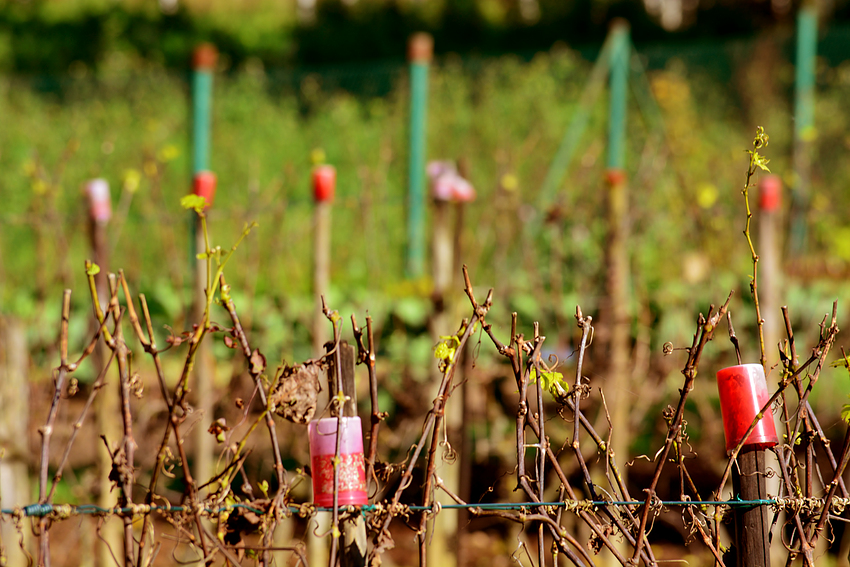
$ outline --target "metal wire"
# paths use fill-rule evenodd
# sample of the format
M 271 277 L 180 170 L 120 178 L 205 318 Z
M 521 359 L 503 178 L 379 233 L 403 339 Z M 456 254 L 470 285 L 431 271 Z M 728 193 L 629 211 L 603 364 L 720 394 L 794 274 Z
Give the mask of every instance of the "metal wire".
M 39 517 L 55 514 L 62 517 L 84 515 L 128 515 L 139 515 L 150 512 L 180 513 L 194 510 L 186 506 L 152 506 L 141 505 L 126 507 L 106 508 L 89 504 L 78 505 L 60 504 L 32 504 L 23 507 L 0 509 L 0 514 L 14 516 Z M 517 510 L 544 507 L 562 507 L 568 509 L 584 509 L 605 506 L 644 506 L 644 501 L 567 500 L 555 502 L 482 503 L 454 504 L 444 504 L 440 508 L 447 509 Z M 750 507 L 766 505 L 782 507 L 793 507 L 797 499 L 777 498 L 746 500 L 736 498 L 731 500 L 719 501 L 666 500 L 659 503 L 664 506 L 715 506 Z M 247 504 L 237 503 L 215 508 L 204 508 L 203 513 L 216 514 L 236 509 L 243 509 L 262 515 L 265 511 Z M 360 506 L 340 506 L 340 509 L 351 509 L 370 512 L 383 507 L 379 505 L 362 505 Z M 406 508 L 412 511 L 432 510 L 432 506 L 417 506 L 413 505 Z M 831 500 L 833 505 L 848 505 L 847 499 L 835 497 Z M 332 511 L 331 507 L 309 507 L 313 511 Z M 298 506 L 289 506 L 289 510 L 294 513 L 302 512 L 302 508 Z M 824 499 L 804 499 L 809 503 L 815 500 L 822 505 Z

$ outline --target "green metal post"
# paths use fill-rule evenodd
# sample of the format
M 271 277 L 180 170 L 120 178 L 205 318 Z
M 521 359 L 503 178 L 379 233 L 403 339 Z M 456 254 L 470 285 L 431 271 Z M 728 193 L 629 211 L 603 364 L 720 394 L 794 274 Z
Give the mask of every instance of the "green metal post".
M 408 52 L 410 63 L 410 86 L 411 92 L 409 168 L 408 237 L 407 273 L 409 277 L 416 278 L 422 275 L 424 268 L 425 235 L 424 217 L 425 205 L 426 130 L 428 93 L 428 73 L 433 51 L 433 38 L 425 33 L 418 33 L 411 36 L 408 46 Z
M 802 6 L 798 15 L 798 30 L 796 60 L 794 128 L 794 151 L 793 164 L 795 173 L 793 186 L 790 231 L 790 250 L 793 256 L 802 254 L 806 249 L 807 231 L 806 217 L 809 199 L 811 144 L 816 135 L 814 120 L 814 100 L 815 68 L 817 49 L 817 36 L 818 14 L 815 2 L 809 2 Z
M 193 148 L 193 174 L 209 169 L 211 110 L 213 73 L 217 56 L 215 47 L 210 44 L 201 44 L 195 50 L 193 55 L 192 102 L 193 134 L 192 138 Z
M 193 192 L 198 193 L 200 188 L 195 181 L 202 178 L 201 173 L 209 171 L 210 135 L 213 74 L 218 53 L 212 44 L 201 44 L 194 50 L 192 84 L 193 144 L 192 184 Z M 190 216 L 190 235 L 189 244 L 191 269 L 195 273 L 192 298 L 191 321 L 200 324 L 203 317 L 206 296 L 205 291 L 208 276 L 206 260 L 199 260 L 196 255 L 206 247 L 200 218 L 193 211 Z M 214 381 L 214 363 L 208 346 L 202 344 L 196 359 L 193 403 L 205 422 L 211 421 Z M 212 438 L 207 432 L 206 426 L 199 426 L 195 429 L 193 475 L 202 483 L 211 477 L 214 469 L 214 447 Z
M 607 345 L 607 372 L 611 379 L 606 389 L 606 397 L 610 414 L 610 426 L 621 434 L 612 438 L 611 451 L 628 461 L 631 438 L 629 431 L 629 419 L 634 402 L 628 393 L 635 391 L 630 363 L 630 262 L 628 246 L 629 238 L 629 196 L 625 170 L 626 120 L 630 52 L 629 25 L 625 20 L 616 20 L 611 27 L 612 44 L 610 54 L 608 154 L 606 177 L 607 241 L 605 251 L 606 282 L 604 299 L 600 307 L 599 319 Z
M 552 205 L 556 197 L 556 193 L 566 174 L 573 156 L 585 131 L 591 115 L 592 107 L 596 102 L 605 83 L 605 78 L 609 72 L 613 34 L 609 33 L 601 49 L 570 122 L 544 180 L 538 200 L 538 207 L 541 211 Z M 534 223 L 535 227 L 540 224 Z
M 193 53 L 192 65 L 193 69 L 191 82 L 192 104 L 192 177 L 202 171 L 209 170 L 210 139 L 213 73 L 217 58 L 217 50 L 212 44 L 204 43 L 197 46 Z M 189 263 L 191 271 L 196 269 L 198 248 L 197 244 L 198 236 L 197 217 L 192 211 L 189 217 Z
M 629 26 L 625 21 L 619 20 L 613 24 L 611 31 L 612 41 L 610 56 L 610 88 L 609 111 L 609 132 L 607 165 L 608 169 L 623 169 L 625 161 L 625 142 L 626 112 L 629 66 Z

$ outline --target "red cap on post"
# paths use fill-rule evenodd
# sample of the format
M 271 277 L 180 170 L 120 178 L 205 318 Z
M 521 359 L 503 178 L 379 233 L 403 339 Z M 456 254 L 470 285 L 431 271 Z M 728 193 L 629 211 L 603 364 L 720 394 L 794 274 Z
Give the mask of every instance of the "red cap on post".
M 781 204 L 782 182 L 779 176 L 771 174 L 763 177 L 758 184 L 759 194 L 759 206 L 762 211 L 769 212 L 775 212 L 780 208 Z
M 626 174 L 625 170 L 617 168 L 611 168 L 605 171 L 605 179 L 607 184 L 612 187 L 621 185 L 625 184 L 626 180 Z
M 417 63 L 427 63 L 432 61 L 434 44 L 433 38 L 430 34 L 423 32 L 418 32 L 410 36 L 408 43 L 408 58 L 410 62 Z
M 91 219 L 97 222 L 109 222 L 112 213 L 111 206 L 111 199 L 109 185 L 105 179 L 98 178 L 87 181 L 85 185 L 85 192 L 89 201 L 89 211 Z
M 194 49 L 192 57 L 192 63 L 193 69 L 211 71 L 215 68 L 217 60 L 218 54 L 216 47 L 210 43 L 201 43 Z
M 313 190 L 313 194 L 315 202 L 320 203 L 333 201 L 335 194 L 336 172 L 335 168 L 330 165 L 320 165 L 315 167 L 312 174 Z
M 206 205 L 205 209 L 209 209 L 213 204 L 216 192 L 217 178 L 213 172 L 209 171 L 201 171 L 196 173 L 193 179 L 193 194 L 204 197 L 206 201 Z
M 762 408 L 770 400 L 763 368 L 760 364 L 743 364 L 722 369 L 717 372 L 717 379 L 726 444 L 727 453 L 731 453 L 744 437 L 745 433 Z M 774 446 L 778 443 L 773 416 L 767 411 L 744 443 L 742 447 L 759 449 L 763 449 Z

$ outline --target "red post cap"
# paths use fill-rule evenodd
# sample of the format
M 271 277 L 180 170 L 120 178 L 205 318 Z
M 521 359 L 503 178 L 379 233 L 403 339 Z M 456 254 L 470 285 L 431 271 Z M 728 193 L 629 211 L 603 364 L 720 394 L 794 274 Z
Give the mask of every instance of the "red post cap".
M 192 63 L 193 69 L 200 70 L 212 71 L 215 67 L 217 61 L 218 53 L 216 47 L 210 43 L 201 43 L 193 50 Z
M 212 171 L 201 171 L 196 173 L 193 179 L 193 194 L 204 197 L 206 201 L 206 205 L 205 209 L 209 209 L 213 204 L 215 196 L 217 183 L 217 177 Z
M 109 222 L 112 213 L 111 206 L 111 199 L 109 185 L 105 179 L 97 178 L 88 181 L 85 185 L 85 192 L 89 201 L 89 211 L 91 219 L 97 222 Z
M 626 173 L 623 169 L 616 168 L 612 168 L 605 171 L 605 177 L 606 183 L 610 186 L 617 186 L 625 184 L 627 178 Z
M 747 430 L 762 408 L 770 400 L 763 368 L 760 364 L 743 364 L 722 369 L 717 372 L 717 379 L 726 444 L 727 454 L 732 452 L 744 437 Z M 742 446 L 748 448 L 763 449 L 774 446 L 778 443 L 773 417 L 768 410 Z
M 418 32 L 410 36 L 408 44 L 408 58 L 410 62 L 419 63 L 427 63 L 432 61 L 434 44 L 433 38 L 430 34 L 423 32 Z
M 778 175 L 771 174 L 763 177 L 758 184 L 759 194 L 759 206 L 762 211 L 769 212 L 776 212 L 781 206 L 782 181 Z
M 330 165 L 319 165 L 314 168 L 312 173 L 313 193 L 315 202 L 320 203 L 333 201 L 335 193 L 336 171 L 334 167 Z

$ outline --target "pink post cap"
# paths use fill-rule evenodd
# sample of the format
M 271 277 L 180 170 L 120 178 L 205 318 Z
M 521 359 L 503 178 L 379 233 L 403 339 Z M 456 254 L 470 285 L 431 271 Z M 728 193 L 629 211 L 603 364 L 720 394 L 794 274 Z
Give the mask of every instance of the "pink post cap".
M 320 165 L 315 167 L 312 174 L 313 192 L 315 202 L 320 203 L 333 201 L 335 195 L 336 171 L 334 167 L 330 165 Z
M 196 173 L 193 179 L 193 194 L 204 197 L 206 201 L 206 205 L 205 209 L 209 209 L 213 204 L 215 196 L 217 183 L 217 177 L 212 171 L 201 171 Z
M 97 178 L 88 181 L 85 185 L 85 191 L 89 201 L 89 210 L 91 219 L 98 222 L 109 222 L 112 213 L 111 206 L 111 199 L 109 185 L 105 179 Z
M 460 175 L 452 162 L 441 160 L 428 163 L 426 171 L 430 180 L 432 193 L 432 197 L 437 201 L 472 202 L 476 196 L 475 191 L 471 183 Z
M 771 174 L 763 177 L 758 184 L 759 194 L 759 206 L 762 211 L 769 212 L 775 212 L 780 208 L 781 204 L 782 182 L 778 175 Z
M 366 483 L 361 424 L 359 417 L 341 417 L 340 461 L 337 468 L 338 484 L 338 505 L 364 505 L 368 503 L 367 487 Z M 334 462 L 336 447 L 337 418 L 326 418 L 309 422 L 308 428 L 310 448 L 314 505 L 319 506 L 333 506 L 334 472 Z
M 763 368 L 760 364 L 743 364 L 722 369 L 717 372 L 717 378 L 726 445 L 727 454 L 732 452 L 742 439 L 747 430 L 762 408 L 770 400 Z M 749 448 L 764 449 L 776 445 L 778 441 L 772 415 L 768 409 L 742 447 Z

